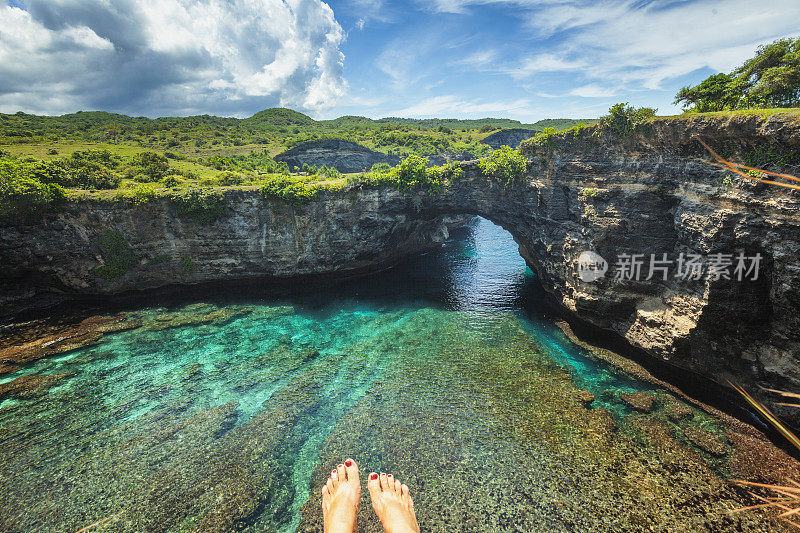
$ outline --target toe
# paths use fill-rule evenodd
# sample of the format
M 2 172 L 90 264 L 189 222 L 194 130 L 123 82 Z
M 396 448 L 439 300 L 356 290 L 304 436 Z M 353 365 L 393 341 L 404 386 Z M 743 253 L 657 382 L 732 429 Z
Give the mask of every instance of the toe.
M 345 482 L 347 478 L 346 476 L 346 472 L 345 468 L 343 464 L 339 464 L 338 466 L 337 464 L 337 472 L 340 483 Z
M 392 474 L 387 474 L 387 483 L 386 487 L 389 491 L 394 492 L 395 488 L 395 483 L 394 478 Z
M 331 496 L 329 491 L 327 485 L 323 485 L 322 490 L 322 501 L 323 511 L 327 511 L 329 507 L 331 499 Z
M 388 479 L 387 474 L 381 472 L 380 477 L 380 485 L 382 490 L 384 491 L 388 490 L 389 485 L 388 484 Z
M 329 478 L 327 482 L 327 487 L 328 491 L 331 496 L 332 497 L 336 490 L 332 478 Z
M 337 470 L 332 470 L 330 478 L 333 488 L 337 488 L 340 482 Z
M 401 489 L 402 497 L 403 501 L 407 501 L 410 499 L 408 486 L 404 484 L 402 484 Z
M 400 496 L 402 492 L 402 484 L 399 480 L 395 480 L 395 483 L 394 490 L 398 496 Z
M 358 467 L 354 460 L 352 458 L 348 458 L 344 464 L 347 476 L 348 481 L 353 481 L 360 484 L 359 472 Z
M 380 486 L 379 475 L 373 471 L 369 476 L 367 486 L 371 497 L 373 501 L 379 496 L 381 491 Z

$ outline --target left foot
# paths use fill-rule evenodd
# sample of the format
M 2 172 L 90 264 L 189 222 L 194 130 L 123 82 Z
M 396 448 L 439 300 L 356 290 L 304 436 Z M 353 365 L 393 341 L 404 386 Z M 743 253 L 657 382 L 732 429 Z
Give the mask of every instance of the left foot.
M 326 483 L 322 488 L 322 506 L 324 521 L 324 533 L 353 533 L 356 529 L 356 517 L 361 494 L 361 490 L 358 467 L 352 459 L 347 459 L 344 464 L 340 464 L 332 472 Z

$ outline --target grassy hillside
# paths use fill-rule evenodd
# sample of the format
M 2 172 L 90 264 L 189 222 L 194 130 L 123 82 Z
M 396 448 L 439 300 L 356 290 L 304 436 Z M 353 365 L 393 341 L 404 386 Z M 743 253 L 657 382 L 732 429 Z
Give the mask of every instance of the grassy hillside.
M 301 113 L 288 109 L 276 108 L 262 111 L 246 119 L 210 116 L 170 117 L 153 119 L 102 112 L 81 112 L 54 117 L 23 114 L 0 114 L 0 145 L 45 145 L 55 143 L 98 143 L 129 146 L 160 151 L 169 151 L 186 156 L 245 155 L 254 150 L 266 150 L 272 155 L 303 142 L 332 138 L 350 140 L 381 152 L 403 156 L 412 154 L 428 156 L 444 153 L 467 153 L 475 157 L 486 155 L 488 149 L 478 142 L 488 134 L 501 128 L 524 128 L 541 131 L 548 127 L 564 129 L 581 122 L 589 124 L 595 120 L 550 119 L 531 124 L 523 124 L 516 120 L 487 118 L 474 120 L 444 119 L 413 119 L 387 118 L 375 120 L 364 117 L 348 116 L 318 122 Z
M 491 149 L 479 141 L 502 127 L 527 128 L 538 131 L 556 126 L 570 127 L 579 120 L 550 120 L 526 125 L 514 120 L 485 118 L 476 120 L 387 118 L 376 120 L 351 115 L 321 122 L 288 108 L 267 109 L 245 119 L 212 116 L 168 117 L 154 119 L 103 112 L 81 112 L 53 117 L 24 114 L 0 114 L 0 216 L 37 217 L 67 199 L 87 195 L 144 203 L 164 195 L 188 195 L 188 202 L 208 202 L 213 189 L 223 187 L 260 187 L 265 195 L 297 201 L 312 197 L 323 187 L 341 186 L 348 181 L 382 182 L 403 186 L 406 179 L 415 184 L 437 183 L 453 169 L 446 166 L 427 170 L 423 157 L 455 154 L 477 159 L 491 154 Z M 400 156 L 405 162 L 395 169 L 382 168 L 363 175 L 344 176 L 333 168 L 291 168 L 272 159 L 276 154 L 304 142 L 331 138 L 348 140 L 388 154 Z

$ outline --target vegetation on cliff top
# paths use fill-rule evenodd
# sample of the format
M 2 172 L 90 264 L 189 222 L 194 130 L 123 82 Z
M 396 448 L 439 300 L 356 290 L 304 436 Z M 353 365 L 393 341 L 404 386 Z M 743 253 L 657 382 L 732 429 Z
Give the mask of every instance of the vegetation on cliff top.
M 290 109 L 266 109 L 246 119 L 206 116 L 149 119 L 104 112 L 80 112 L 54 117 L 0 113 L 0 215 L 33 218 L 74 197 L 90 197 L 125 200 L 144 205 L 163 195 L 176 196 L 175 205 L 207 222 L 217 216 L 215 207 L 206 205 L 210 200 L 206 190 L 223 187 L 258 187 L 266 197 L 287 199 L 301 203 L 315 197 L 319 190 L 344 185 L 386 184 L 407 189 L 438 189 L 440 177 L 453 172 L 436 168 L 421 172 L 418 161 L 448 153 L 476 159 L 490 155 L 492 149 L 479 140 L 500 128 L 518 127 L 540 130 L 551 126 L 566 127 L 577 123 L 571 119 L 551 119 L 530 125 L 507 119 L 478 119 L 474 120 L 343 117 L 319 122 Z M 333 168 L 289 168 L 286 163 L 273 160 L 274 155 L 299 143 L 330 138 L 349 140 L 372 149 L 405 158 L 398 171 L 374 170 L 344 177 Z

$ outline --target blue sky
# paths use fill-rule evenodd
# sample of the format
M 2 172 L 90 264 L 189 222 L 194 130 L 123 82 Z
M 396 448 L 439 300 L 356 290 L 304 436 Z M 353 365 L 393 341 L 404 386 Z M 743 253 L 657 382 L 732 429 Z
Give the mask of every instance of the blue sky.
M 13 0 L 0 7 L 0 111 L 57 114 L 83 109 L 97 109 L 149 116 L 200 114 L 248 116 L 263 108 L 284 105 L 323 119 L 343 115 L 431 117 L 509 117 L 527 122 L 550 117 L 595 117 L 620 100 L 655 107 L 664 115 L 679 111 L 671 102 L 680 86 L 696 83 L 712 73 L 730 70 L 754 53 L 758 45 L 783 37 L 800 35 L 800 1 L 791 0 L 330 0 L 161 0 Z

